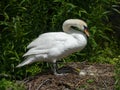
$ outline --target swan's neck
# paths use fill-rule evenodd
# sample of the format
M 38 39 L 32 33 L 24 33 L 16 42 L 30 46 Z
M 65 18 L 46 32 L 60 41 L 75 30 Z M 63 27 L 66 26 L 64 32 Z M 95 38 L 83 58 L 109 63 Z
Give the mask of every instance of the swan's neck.
M 79 47 L 83 47 L 87 44 L 87 38 L 85 34 L 86 33 L 84 33 L 81 31 L 76 30 L 72 28 L 71 27 L 71 26 L 75 26 L 75 28 L 78 24 L 79 26 L 79 23 L 83 23 L 83 22 L 76 20 L 70 19 L 72 20 L 68 20 L 64 22 L 62 27 L 64 32 L 69 34 L 73 36 L 76 40 L 78 43 Z M 82 28 L 82 27 L 81 26 L 81 28 Z M 80 45 L 81 45 L 82 46 L 80 46 Z
M 62 27 L 64 32 L 70 34 L 77 39 L 81 41 L 81 39 L 85 40 L 86 42 L 87 39 L 85 34 L 81 31 L 76 30 L 70 27 L 72 26 L 76 26 L 77 25 L 76 22 L 75 22 L 71 20 L 72 21 L 66 21 L 63 23 L 63 27 Z
M 87 38 L 85 34 L 86 33 L 81 32 L 83 31 L 78 31 L 74 29 L 72 29 L 70 25 L 66 25 L 68 26 L 63 27 L 63 31 L 66 33 L 71 34 L 78 42 L 79 43 L 83 46 L 80 47 L 84 46 L 83 47 L 83 49 L 85 45 L 86 47 L 87 42 Z M 81 43 L 82 43 L 83 44 L 81 44 Z
M 87 43 L 87 36 L 86 36 L 84 32 L 83 34 L 83 32 L 72 29 L 70 29 L 68 33 L 69 34 L 70 34 L 76 39 L 79 44 L 79 47 L 81 47 L 81 49 L 85 47 Z
M 70 27 L 73 25 L 67 24 L 63 24 L 63 31 L 66 33 L 74 35 L 77 34 L 83 34 L 81 35 L 86 36 L 82 31 L 80 31 L 76 30 Z
M 66 26 L 64 23 L 63 26 L 63 31 L 67 33 L 68 32 L 70 31 L 71 27 L 68 23 Z
M 76 22 L 75 21 L 71 19 L 72 20 L 67 20 L 64 22 L 62 27 L 64 32 L 67 32 L 65 33 L 69 32 L 70 29 L 71 31 L 71 26 L 76 26 Z
M 82 39 L 80 38 L 85 38 L 86 40 L 87 36 L 85 35 L 86 34 L 81 31 L 76 30 L 72 29 L 69 29 L 71 30 L 69 30 L 65 32 L 72 35 L 72 36 Z

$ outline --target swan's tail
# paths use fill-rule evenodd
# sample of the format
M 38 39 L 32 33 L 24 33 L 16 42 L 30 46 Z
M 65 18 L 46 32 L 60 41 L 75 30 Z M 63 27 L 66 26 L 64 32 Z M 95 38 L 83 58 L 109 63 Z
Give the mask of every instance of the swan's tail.
M 18 65 L 15 67 L 17 68 L 27 65 L 31 63 L 33 63 L 35 58 L 33 57 L 28 57 L 28 58 Z

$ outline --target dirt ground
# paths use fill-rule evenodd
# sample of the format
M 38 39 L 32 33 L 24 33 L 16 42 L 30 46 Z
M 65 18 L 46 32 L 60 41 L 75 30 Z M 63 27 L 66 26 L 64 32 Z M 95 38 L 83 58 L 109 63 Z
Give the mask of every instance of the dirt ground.
M 114 85 L 115 81 L 114 76 L 114 66 L 109 64 L 103 64 L 93 63 L 81 62 L 83 63 L 77 62 L 73 62 L 75 63 L 68 63 L 63 66 L 65 67 L 61 67 L 59 70 L 59 72 L 64 72 L 68 73 L 63 75 L 64 76 L 57 76 L 53 75 L 51 71 L 49 70 L 44 73 L 39 74 L 33 77 L 30 77 L 24 80 L 26 87 L 27 90 L 114 90 Z

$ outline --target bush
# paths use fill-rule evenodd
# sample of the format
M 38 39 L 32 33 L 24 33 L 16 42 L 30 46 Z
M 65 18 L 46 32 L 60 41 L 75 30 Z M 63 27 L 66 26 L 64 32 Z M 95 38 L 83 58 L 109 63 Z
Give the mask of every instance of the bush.
M 26 46 L 35 38 L 40 34 L 46 32 L 57 31 L 61 31 L 62 29 L 61 27 L 64 20 L 71 18 L 77 18 L 85 20 L 88 24 L 90 33 L 91 33 L 91 36 L 89 40 L 88 45 L 81 53 L 77 53 L 71 56 L 70 55 L 69 61 L 71 61 L 73 57 L 74 59 L 79 60 L 79 59 L 83 60 L 87 59 L 94 62 L 95 61 L 105 62 L 110 63 L 109 60 L 112 61 L 113 58 L 120 54 L 119 51 L 118 46 L 120 45 L 116 45 L 119 43 L 114 35 L 114 26 L 120 27 L 118 24 L 112 22 L 117 22 L 113 20 L 111 23 L 111 18 L 115 12 L 118 16 L 119 14 L 119 8 L 117 7 L 113 7 L 113 5 L 119 6 L 119 1 L 115 0 L 95 0 L 97 1 L 91 0 L 51 0 L 47 1 L 43 0 L 12 0 L 2 0 L 0 3 L 0 18 L 1 16 L 0 25 L 1 30 L 0 33 L 0 39 L 1 47 L 0 45 L 1 50 L 0 55 L 1 53 L 0 60 L 0 71 L 1 75 L 5 74 L 14 79 L 17 78 L 21 79 L 29 75 L 33 75 L 40 71 L 44 70 L 48 66 L 44 63 L 37 64 L 31 65 L 32 69 L 29 67 L 23 67 L 23 69 L 16 69 L 15 66 L 22 61 L 23 61 L 22 55 L 26 52 Z M 104 58 L 108 57 L 108 59 Z M 31 71 L 35 70 L 35 72 Z M 115 20 L 119 21 L 118 19 Z

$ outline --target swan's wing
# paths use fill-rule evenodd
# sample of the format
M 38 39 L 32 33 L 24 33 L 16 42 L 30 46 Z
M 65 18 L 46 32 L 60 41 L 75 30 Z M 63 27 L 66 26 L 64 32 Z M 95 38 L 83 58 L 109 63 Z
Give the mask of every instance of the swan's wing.
M 51 39 L 52 41 L 53 36 L 51 34 L 47 33 L 44 34 L 40 35 L 40 36 L 31 42 L 27 47 L 28 49 L 36 47 L 41 46 L 41 48 L 45 48 L 48 47 L 49 49 L 49 46 L 53 43 L 49 44 L 47 43 L 50 43 Z M 52 37 L 51 38 L 51 36 L 52 36 Z
M 55 59 L 62 58 L 63 55 L 63 57 L 70 54 L 72 49 L 73 50 L 75 49 L 78 44 L 75 38 L 74 39 L 71 35 L 64 33 L 61 32 L 57 33 L 48 33 L 41 35 L 35 40 L 28 45 L 29 50 L 27 50 L 29 51 L 22 56 L 26 57 L 26 59 L 16 67 L 21 67 L 28 64 L 38 61 L 50 61 Z
M 74 48 L 76 44 L 76 41 L 71 35 L 61 32 L 57 33 L 46 33 L 39 36 L 39 37 L 29 44 L 27 48 L 30 50 L 22 56 L 27 56 L 31 55 L 35 54 L 33 55 L 41 54 L 45 54 L 49 55 L 47 54 L 53 55 L 53 54 L 57 55 L 69 49 Z

